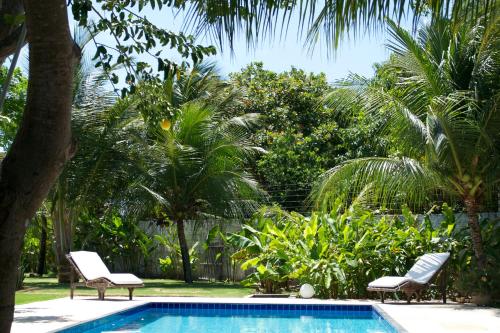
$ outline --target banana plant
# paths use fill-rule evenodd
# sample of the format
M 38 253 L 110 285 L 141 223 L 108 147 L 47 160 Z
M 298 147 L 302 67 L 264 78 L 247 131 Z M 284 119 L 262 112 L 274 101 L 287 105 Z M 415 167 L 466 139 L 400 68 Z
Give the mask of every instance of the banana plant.
M 446 205 L 440 208 L 446 217 L 438 227 L 432 224 L 428 213 L 421 221 L 405 207 L 402 216 L 376 215 L 370 211 L 354 205 L 345 210 L 341 202 L 337 201 L 330 213 L 312 213 L 310 217 L 305 217 L 299 214 L 285 212 L 276 207 L 262 209 L 244 226 L 242 232 L 229 235 L 228 240 L 240 250 L 233 255 L 233 259 L 240 261 L 243 270 L 253 270 L 244 282 L 247 285 L 257 285 L 267 293 L 276 292 L 281 288 L 288 286 L 290 281 L 312 284 L 318 296 L 326 298 L 367 297 L 366 286 L 372 280 L 384 275 L 404 275 L 419 255 L 433 251 L 452 251 L 454 261 L 460 248 L 471 243 L 462 243 L 455 238 L 455 221 L 451 209 Z

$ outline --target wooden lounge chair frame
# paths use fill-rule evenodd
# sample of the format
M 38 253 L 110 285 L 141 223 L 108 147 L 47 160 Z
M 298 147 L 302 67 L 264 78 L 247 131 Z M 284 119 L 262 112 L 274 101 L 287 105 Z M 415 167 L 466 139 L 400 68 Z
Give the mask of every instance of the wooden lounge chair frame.
M 114 287 L 123 288 L 127 288 L 129 292 L 129 300 L 132 300 L 133 294 L 134 289 L 140 287 L 144 287 L 144 284 L 132 284 L 134 285 L 122 284 L 116 285 L 111 281 L 104 277 L 91 280 L 87 280 L 80 270 L 69 253 L 65 256 L 71 265 L 70 278 L 70 299 L 73 299 L 74 295 L 74 291 L 76 287 L 81 286 L 85 287 L 94 288 L 98 290 L 98 296 L 99 300 L 104 300 L 105 294 L 106 289 Z M 84 282 L 78 282 L 80 277 Z
M 367 287 L 367 290 L 370 291 L 379 292 L 381 302 L 384 303 L 385 299 L 385 292 L 393 292 L 395 293 L 401 291 L 406 295 L 407 303 L 410 303 L 413 295 L 415 294 L 417 302 L 420 302 L 422 294 L 425 290 L 432 286 L 431 282 L 439 277 L 439 286 L 442 296 L 442 300 L 445 305 L 447 301 L 446 295 L 447 279 L 447 265 L 449 261 L 449 257 L 442 264 L 440 269 L 436 271 L 434 275 L 430 278 L 428 282 L 424 284 L 418 283 L 414 281 L 407 281 L 401 284 L 394 288 L 382 287 Z

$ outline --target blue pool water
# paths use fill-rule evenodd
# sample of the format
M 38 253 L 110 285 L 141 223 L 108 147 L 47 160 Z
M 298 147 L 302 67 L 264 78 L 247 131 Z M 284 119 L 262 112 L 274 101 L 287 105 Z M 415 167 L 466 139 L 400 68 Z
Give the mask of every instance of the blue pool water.
M 173 333 L 311 333 L 398 333 L 371 305 L 294 305 L 272 304 L 227 304 L 205 303 L 150 303 L 123 312 L 60 331 L 62 333 L 102 333 L 106 332 L 149 333 L 167 332 Z

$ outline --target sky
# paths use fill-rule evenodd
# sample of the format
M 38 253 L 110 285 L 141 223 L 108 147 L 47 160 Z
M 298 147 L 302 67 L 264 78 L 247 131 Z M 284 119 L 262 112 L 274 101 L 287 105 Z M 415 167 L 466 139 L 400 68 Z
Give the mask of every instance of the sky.
M 278 72 L 287 71 L 293 66 L 309 72 L 324 72 L 330 82 L 346 77 L 350 72 L 369 77 L 374 73 L 373 64 L 388 59 L 389 53 L 385 46 L 388 37 L 383 31 L 370 35 L 362 35 L 353 40 L 343 40 L 335 56 L 327 56 L 325 45 L 319 45 L 312 55 L 302 41 L 297 38 L 298 17 L 292 17 L 287 35 L 284 39 L 278 37 L 272 42 L 267 40 L 262 42 L 254 49 L 248 49 L 244 37 L 239 36 L 235 42 L 233 52 L 228 49 L 217 49 L 217 55 L 209 59 L 216 62 L 223 75 L 227 77 L 229 73 L 238 71 L 250 63 L 256 61 L 264 62 L 264 68 Z M 182 13 L 176 14 L 170 9 L 165 9 L 161 11 L 146 9 L 141 14 L 145 16 L 159 27 L 168 29 L 176 32 L 180 31 L 184 18 Z M 99 40 L 106 44 L 114 45 L 114 41 L 111 36 L 99 36 Z M 196 41 L 204 45 L 214 44 L 209 39 L 201 38 Z M 148 59 L 139 55 L 140 60 L 155 64 L 154 59 Z M 402 24 L 407 27 L 411 26 L 410 20 L 406 20 Z
M 335 56 L 327 57 L 326 51 L 317 49 L 313 54 L 309 54 L 302 41 L 298 41 L 290 37 L 283 41 L 277 42 L 272 45 L 268 43 L 261 45 L 255 50 L 247 50 L 245 42 L 241 41 L 236 44 L 233 57 L 228 51 L 215 57 L 217 62 L 225 74 L 239 70 L 247 64 L 253 61 L 259 61 L 264 62 L 264 68 L 279 72 L 288 70 L 293 66 L 309 72 L 324 72 L 330 82 L 342 78 L 351 72 L 360 74 L 364 76 L 371 76 L 373 72 L 373 63 L 384 61 L 390 55 L 385 49 L 383 36 L 366 36 L 355 41 L 343 42 Z

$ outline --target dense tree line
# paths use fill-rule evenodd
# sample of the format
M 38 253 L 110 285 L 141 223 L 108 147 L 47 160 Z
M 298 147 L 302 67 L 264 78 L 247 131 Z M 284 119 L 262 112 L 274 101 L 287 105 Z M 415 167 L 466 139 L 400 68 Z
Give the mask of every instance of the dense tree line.
M 160 8 L 166 6 L 188 10 L 188 21 L 195 25 L 194 31 L 209 30 L 222 45 L 227 40 L 229 45 L 242 29 L 250 42 L 255 42 L 262 36 L 279 30 L 274 24 L 279 16 L 285 19 L 296 12 L 301 13 L 300 29 L 306 29 L 311 46 L 320 36 L 325 36 L 330 50 L 336 47 L 345 33 L 384 25 L 386 16 L 397 20 L 412 12 L 415 24 L 422 15 L 428 14 L 432 22 L 437 23 L 442 16 L 471 26 L 478 17 L 484 17 L 484 22 L 496 22 L 496 1 L 384 1 L 375 6 L 370 2 L 357 2 L 355 6 L 326 2 L 317 7 L 306 2 L 290 2 L 260 1 L 249 3 L 210 1 L 137 1 L 79 0 L 71 2 L 72 14 L 79 24 L 88 28 L 93 36 L 101 32 L 113 34 L 116 45 L 104 45 L 96 42 L 95 65 L 102 68 L 107 78 L 115 85 L 121 78 L 113 70 L 115 66 L 123 66 L 127 74 L 124 81 L 128 84 L 122 90 L 122 96 L 136 93 L 142 80 L 155 85 L 162 85 L 183 72 L 189 61 L 196 63 L 215 52 L 215 47 L 196 44 L 194 38 L 181 33 L 173 33 L 157 27 L 141 15 L 145 7 Z M 13 312 L 15 281 L 26 220 L 31 219 L 44 202 L 67 163 L 77 153 L 77 140 L 72 136 L 71 113 L 75 103 L 74 81 L 82 51 L 70 34 L 67 3 L 61 0 L 39 1 L 5 0 L 0 10 L 0 62 L 20 48 L 15 45 L 29 44 L 29 78 L 23 115 L 13 140 L 2 161 L 0 177 L 0 292 L 0 331 L 9 332 Z M 167 47 L 175 49 L 184 60 L 178 65 L 160 50 Z M 148 54 L 157 65 L 154 69 L 149 63 L 133 61 L 134 54 Z M 64 183 L 59 182 L 61 190 L 57 190 L 60 199 L 65 197 Z M 99 17 L 94 23 L 87 19 L 92 12 Z M 61 208 L 62 215 L 68 213 L 65 206 Z M 115 118 L 110 116 L 110 124 Z
M 423 209 L 459 198 L 468 210 L 471 197 L 466 190 L 476 188 L 475 209 L 469 214 L 474 231 L 474 217 L 482 204 L 495 203 L 498 173 L 495 163 L 479 170 L 492 179 L 482 179 L 472 170 L 454 175 L 466 164 L 445 166 L 444 161 L 457 161 L 444 153 L 469 149 L 479 155 L 478 144 L 489 158 L 495 158 L 497 113 L 495 99 L 498 58 L 495 47 L 498 33 L 478 25 L 456 31 L 446 20 L 421 29 L 419 41 L 395 24 L 391 26 L 393 55 L 386 62 L 375 65 L 376 71 L 372 79 L 353 75 L 330 85 L 323 74 L 312 74 L 293 68 L 289 72 L 277 73 L 265 69 L 262 63 L 251 64 L 224 81 L 212 64 L 198 65 L 162 83 L 144 82 L 138 84 L 136 94 L 118 100 L 106 86 L 106 77 L 102 71 L 94 70 L 91 62 L 81 62 L 74 80 L 73 131 L 79 143 L 79 150 L 58 179 L 41 213 L 52 229 L 55 265 L 60 281 L 67 281 L 67 264 L 63 257 L 75 243 L 80 248 L 97 248 L 115 258 L 123 251 L 145 255 L 155 246 L 136 226 L 139 220 L 149 220 L 162 225 L 175 224 L 180 237 L 182 261 L 189 264 L 189 246 L 183 235 L 183 222 L 208 215 L 218 218 L 249 216 L 258 205 L 275 203 L 288 210 L 307 212 L 314 198 L 319 207 L 326 207 L 340 195 L 348 202 L 360 200 L 370 207 L 400 207 L 407 203 Z M 6 150 L 9 146 L 24 102 L 26 85 L 21 73 L 17 72 L 6 106 L 11 117 L 2 121 L 2 141 Z M 34 219 L 25 246 L 30 269 L 35 270 L 33 255 L 33 235 L 42 238 L 42 219 Z M 99 246 L 102 236 L 124 243 L 121 250 Z M 464 117 L 475 108 L 479 124 Z M 481 259 L 481 239 L 476 236 L 473 240 Z M 189 265 L 184 266 L 186 281 L 192 281 Z M 447 73 L 433 66 L 445 60 Z M 482 163 L 483 159 L 477 155 L 463 160 Z M 422 150 L 417 149 L 419 135 L 423 138 Z M 443 146 L 444 138 L 458 147 Z M 83 49 L 88 37 L 80 33 Z M 446 54 L 441 48 L 454 50 L 455 54 Z M 318 192 L 309 193 L 314 183 Z M 478 182 L 478 186 L 466 185 L 471 181 Z M 437 101 L 426 105 L 428 99 Z M 395 180 L 383 177 L 402 177 Z

